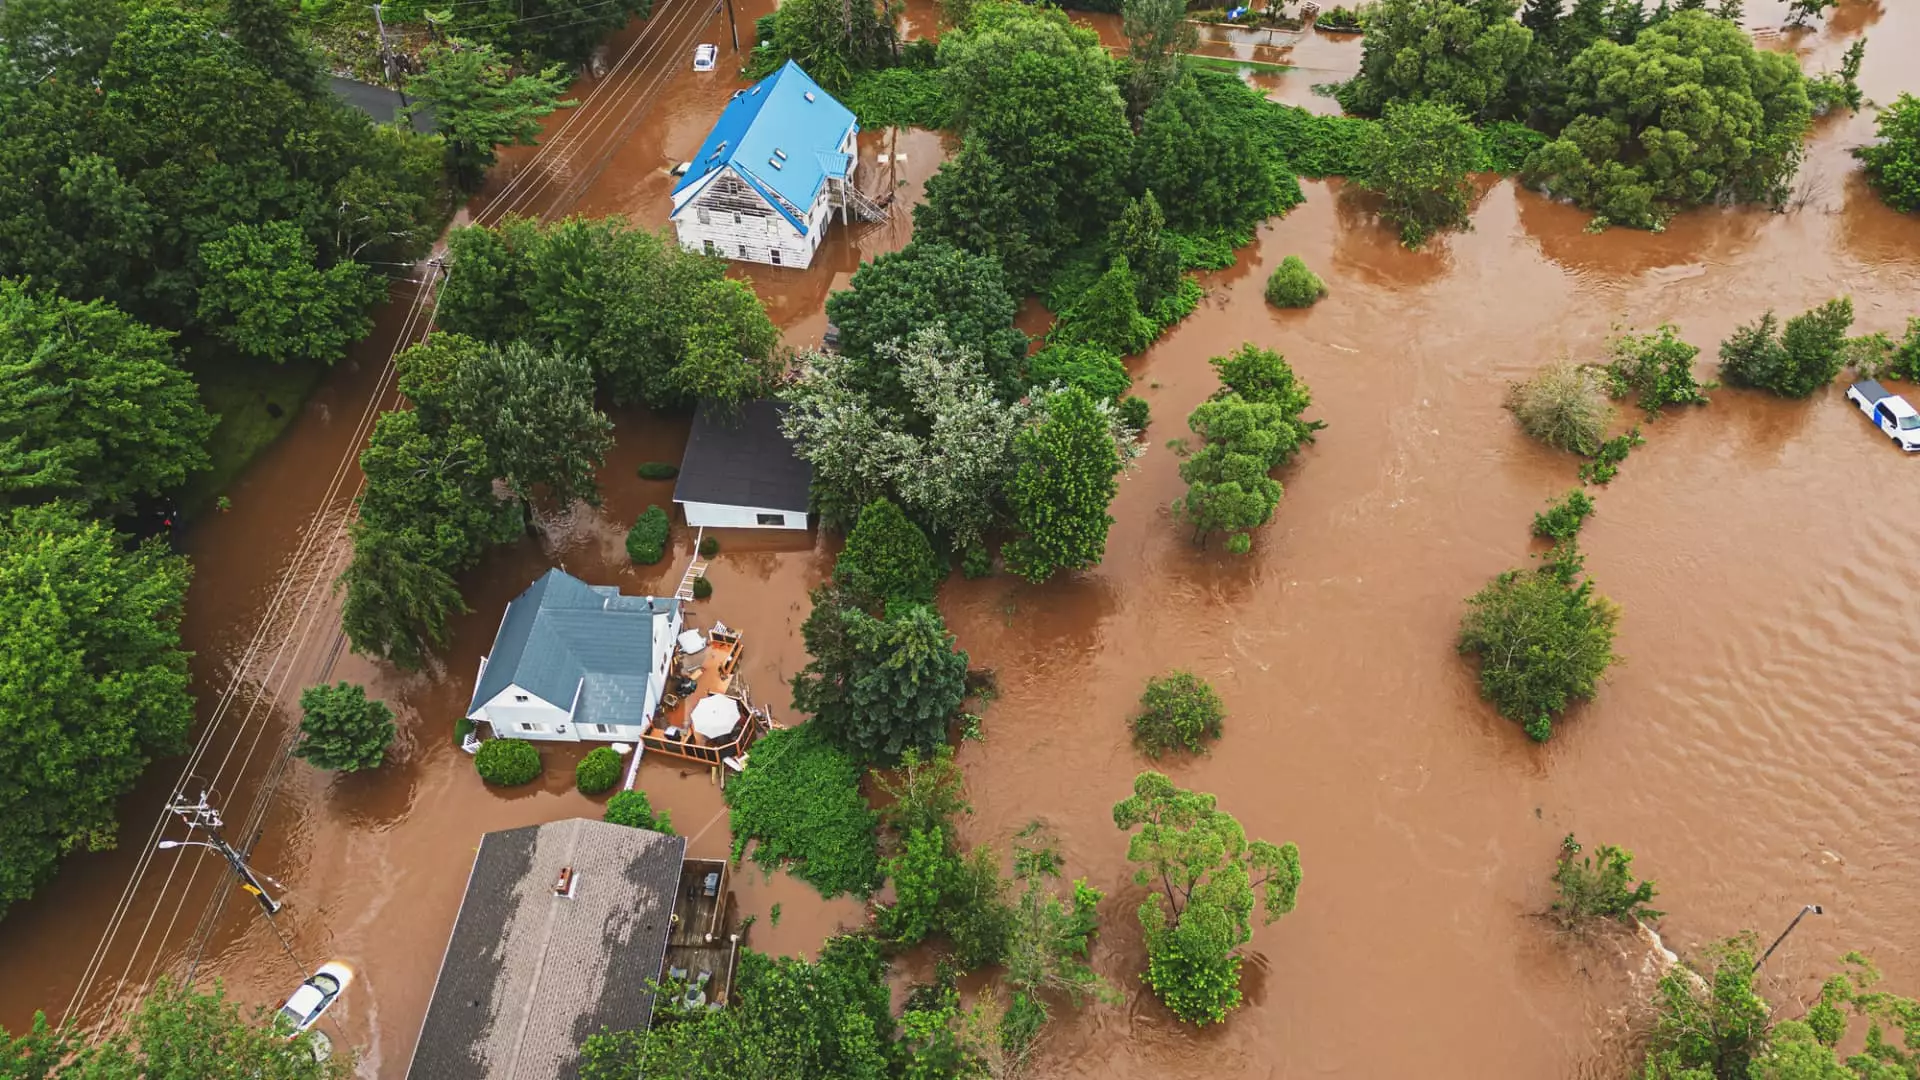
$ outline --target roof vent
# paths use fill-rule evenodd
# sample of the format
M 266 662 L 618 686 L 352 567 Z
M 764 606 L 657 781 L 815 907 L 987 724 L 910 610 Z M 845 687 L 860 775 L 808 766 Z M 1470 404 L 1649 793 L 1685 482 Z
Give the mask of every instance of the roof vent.
M 751 90 L 749 94 L 758 96 L 757 95 L 760 91 L 761 87 L 760 85 L 756 85 Z
M 782 161 L 786 161 L 788 156 L 782 149 L 776 148 L 773 152 L 774 156 Z
M 572 866 L 565 866 L 560 871 L 553 890 L 556 895 L 564 897 L 572 897 L 575 878 Z
M 781 161 L 773 158 L 769 158 L 768 163 L 771 167 L 777 170 L 783 170 L 783 165 Z
M 710 161 L 718 158 L 726 151 L 728 144 L 726 141 L 721 141 L 716 147 L 709 157 Z
M 811 91 L 805 91 L 804 96 L 805 100 L 810 103 L 816 101 L 816 95 Z

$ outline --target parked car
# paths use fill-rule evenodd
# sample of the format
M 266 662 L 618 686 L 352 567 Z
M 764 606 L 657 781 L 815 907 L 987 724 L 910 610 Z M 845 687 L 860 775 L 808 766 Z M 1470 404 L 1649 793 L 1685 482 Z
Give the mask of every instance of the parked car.
M 323 965 L 299 986 L 276 1016 L 283 1031 L 291 1038 L 311 1028 L 331 1006 L 354 978 L 353 970 L 344 963 L 334 961 Z
M 693 70 L 697 72 L 710 72 L 715 69 L 717 60 L 717 45 L 702 42 L 697 47 L 694 55 Z
M 1920 413 L 1902 397 L 1888 391 L 1875 380 L 1863 380 L 1848 387 L 1847 397 L 1905 452 L 1912 453 L 1920 452 Z

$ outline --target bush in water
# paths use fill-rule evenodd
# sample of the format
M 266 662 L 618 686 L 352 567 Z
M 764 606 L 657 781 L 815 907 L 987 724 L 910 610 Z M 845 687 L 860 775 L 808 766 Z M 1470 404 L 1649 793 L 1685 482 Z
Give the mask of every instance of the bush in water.
M 516 786 L 533 781 L 541 774 L 541 760 L 537 749 L 525 740 L 509 738 L 496 738 L 483 743 L 475 757 L 476 768 L 482 779 L 488 783 L 503 786 Z
M 1220 737 L 1224 710 L 1219 698 L 1207 682 L 1188 671 L 1175 671 L 1166 676 L 1150 680 L 1141 700 L 1141 709 L 1131 720 L 1134 741 L 1150 756 L 1157 757 L 1169 750 L 1182 748 L 1195 753 L 1204 751 L 1206 741 Z
M 638 564 L 649 565 L 656 564 L 663 559 L 670 530 L 670 522 L 664 510 L 657 505 L 651 505 L 639 517 L 626 537 L 626 548 L 631 560 Z
M 1265 287 L 1265 298 L 1270 304 L 1285 308 L 1310 307 L 1329 292 L 1323 281 L 1307 267 L 1298 256 L 1288 255 L 1270 276 Z
M 621 756 L 610 747 L 597 747 L 588 753 L 576 766 L 576 786 L 582 794 L 593 795 L 602 793 L 611 789 L 619 782 L 623 768 Z
M 1598 452 L 1614 412 L 1608 405 L 1598 375 L 1563 360 L 1547 364 L 1531 379 L 1510 385 L 1505 404 L 1527 434 L 1557 448 L 1588 456 Z
M 608 802 L 604 814 L 604 820 L 616 824 L 645 829 L 669 835 L 673 834 L 670 819 L 670 811 L 663 810 L 656 813 L 651 807 L 648 797 L 644 792 L 636 790 L 616 792 Z

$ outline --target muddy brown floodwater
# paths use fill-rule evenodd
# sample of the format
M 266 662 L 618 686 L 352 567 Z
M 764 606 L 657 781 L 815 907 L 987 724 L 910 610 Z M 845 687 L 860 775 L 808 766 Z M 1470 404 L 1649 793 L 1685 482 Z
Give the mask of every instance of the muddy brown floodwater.
M 1201 310 L 1131 365 L 1156 417 L 1150 454 L 1122 483 L 1105 562 L 1096 572 L 1034 588 L 1004 577 L 948 584 L 942 604 L 963 646 L 1001 676 L 984 743 L 962 747 L 974 806 L 970 839 L 1000 845 L 1032 818 L 1051 824 L 1074 873 L 1108 891 L 1094 961 L 1128 999 L 1059 1014 L 1036 1071 L 1044 1077 L 1618 1077 L 1631 1004 L 1646 993 L 1639 943 L 1569 946 L 1537 921 L 1560 836 L 1625 845 L 1661 887 L 1662 933 L 1682 953 L 1743 928 L 1773 933 L 1804 903 L 1824 904 L 1767 965 L 1765 990 L 1791 1016 L 1844 949 L 1870 950 L 1897 992 L 1920 992 L 1920 806 L 1911 798 L 1920 700 L 1907 659 L 1920 647 L 1912 568 L 1920 558 L 1920 487 L 1908 462 L 1830 390 L 1801 403 L 1718 389 L 1711 404 L 1654 421 L 1582 536 L 1592 577 L 1625 611 L 1617 648 L 1626 659 L 1541 748 L 1489 710 L 1451 644 L 1463 597 L 1529 556 L 1529 515 L 1573 484 L 1574 463 L 1521 437 L 1499 406 L 1504 385 L 1554 356 L 1595 357 L 1612 328 L 1674 322 L 1707 352 L 1741 320 L 1851 294 L 1861 330 L 1898 330 L 1920 305 L 1920 221 L 1892 214 L 1863 186 L 1847 152 L 1873 132 L 1867 116 L 1820 122 L 1788 213 L 1712 210 L 1683 215 L 1666 233 L 1584 233 L 1585 216 L 1501 181 L 1484 184 L 1471 230 L 1408 254 L 1336 183 L 1308 183 L 1308 203 L 1265 227 L 1233 268 L 1209 276 Z M 548 748 L 544 784 L 503 794 L 480 786 L 450 735 L 505 602 L 550 564 L 633 591 L 668 590 L 688 554 L 685 534 L 658 568 L 627 565 L 622 527 L 671 486 L 634 479 L 638 461 L 678 458 L 685 420 L 625 413 L 603 479 L 607 505 L 544 521 L 540 535 L 493 554 L 465 583 L 472 611 L 433 670 L 408 676 L 339 652 L 323 583 L 336 571 L 343 493 L 322 499 L 406 314 L 397 308 L 233 493 L 233 511 L 198 524 L 182 539 L 197 567 L 186 630 L 207 715 L 236 670 L 281 698 L 324 676 L 363 681 L 401 713 L 393 763 L 371 776 L 329 777 L 294 761 L 267 803 L 257 861 L 284 886 L 286 948 L 241 897 L 215 919 L 198 976 L 218 975 L 246 1002 L 276 1002 L 308 964 L 345 958 L 362 976 L 329 1019 L 372 1077 L 402 1076 L 480 833 L 599 810 L 570 787 L 572 752 Z M 1137 902 L 1109 811 L 1145 763 L 1126 744 L 1123 721 L 1147 675 L 1177 666 L 1212 679 L 1230 710 L 1225 739 L 1209 757 L 1165 765 L 1183 785 L 1212 792 L 1258 836 L 1300 843 L 1306 875 L 1299 911 L 1253 937 L 1245 1005 L 1225 1026 L 1194 1034 L 1141 993 Z M 1205 360 L 1248 340 L 1283 350 L 1314 392 L 1320 439 L 1283 473 L 1287 497 L 1246 558 L 1193 549 L 1166 509 L 1181 487 L 1165 442 L 1215 383 Z M 125 805 L 123 851 L 72 860 L 55 883 L 0 924 L 0 1022 L 14 1028 L 74 995 L 173 775 L 161 768 Z M 728 535 L 703 612 L 746 630 L 746 678 L 783 716 L 808 589 L 829 571 L 831 539 Z M 591 141 L 579 142 L 580 210 L 664 221 L 667 165 L 693 150 L 729 84 L 675 68 L 653 108 L 595 176 Z M 905 209 L 947 146 L 928 133 L 867 133 L 861 150 L 871 192 L 886 152 L 903 212 L 892 225 L 835 237 L 812 270 L 743 270 L 797 345 L 817 337 L 825 291 L 860 259 L 906 242 Z M 184 968 L 207 900 L 230 889 L 206 864 L 190 889 L 156 860 L 78 1015 L 99 1020 L 152 974 Z M 1781 39 L 1820 71 L 1860 34 L 1872 37 L 1861 82 L 1883 103 L 1915 82 L 1901 59 L 1920 53 L 1920 9 L 1845 0 L 1825 28 Z M 751 869 L 738 879 L 757 948 L 806 952 L 861 910 Z M 243 715 L 247 694 L 219 723 L 212 760 L 237 747 L 216 792 L 241 820 L 292 717 L 284 707 Z M 650 762 L 639 781 L 704 855 L 727 850 L 726 820 L 708 775 Z M 1276 312 L 1261 301 L 1263 276 L 1286 254 L 1301 254 L 1332 289 L 1310 312 Z M 1358 42 L 1319 37 L 1295 47 L 1337 77 L 1357 64 Z M 1306 105 L 1316 76 L 1266 87 Z M 313 627 L 278 663 L 278 631 Z M 295 602 L 273 605 L 291 560 Z M 1751 4 L 1756 25 L 1779 19 L 1779 4 Z M 551 184 L 527 204 L 565 210 Z M 264 621 L 268 651 L 247 654 Z

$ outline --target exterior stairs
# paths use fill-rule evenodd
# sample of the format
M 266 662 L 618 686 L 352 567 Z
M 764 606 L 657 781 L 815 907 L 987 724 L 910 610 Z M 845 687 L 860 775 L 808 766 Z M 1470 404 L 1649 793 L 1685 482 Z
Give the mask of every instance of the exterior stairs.
M 854 217 L 866 222 L 886 222 L 890 216 L 889 208 L 871 199 L 851 184 L 843 183 L 841 187 L 841 193 L 844 204 Z
M 702 577 L 709 564 L 708 560 L 702 557 L 699 550 L 700 544 L 704 537 L 704 526 L 697 531 L 694 544 L 693 555 L 686 569 L 675 593 L 675 598 L 683 604 L 694 600 L 693 583 L 697 578 Z

